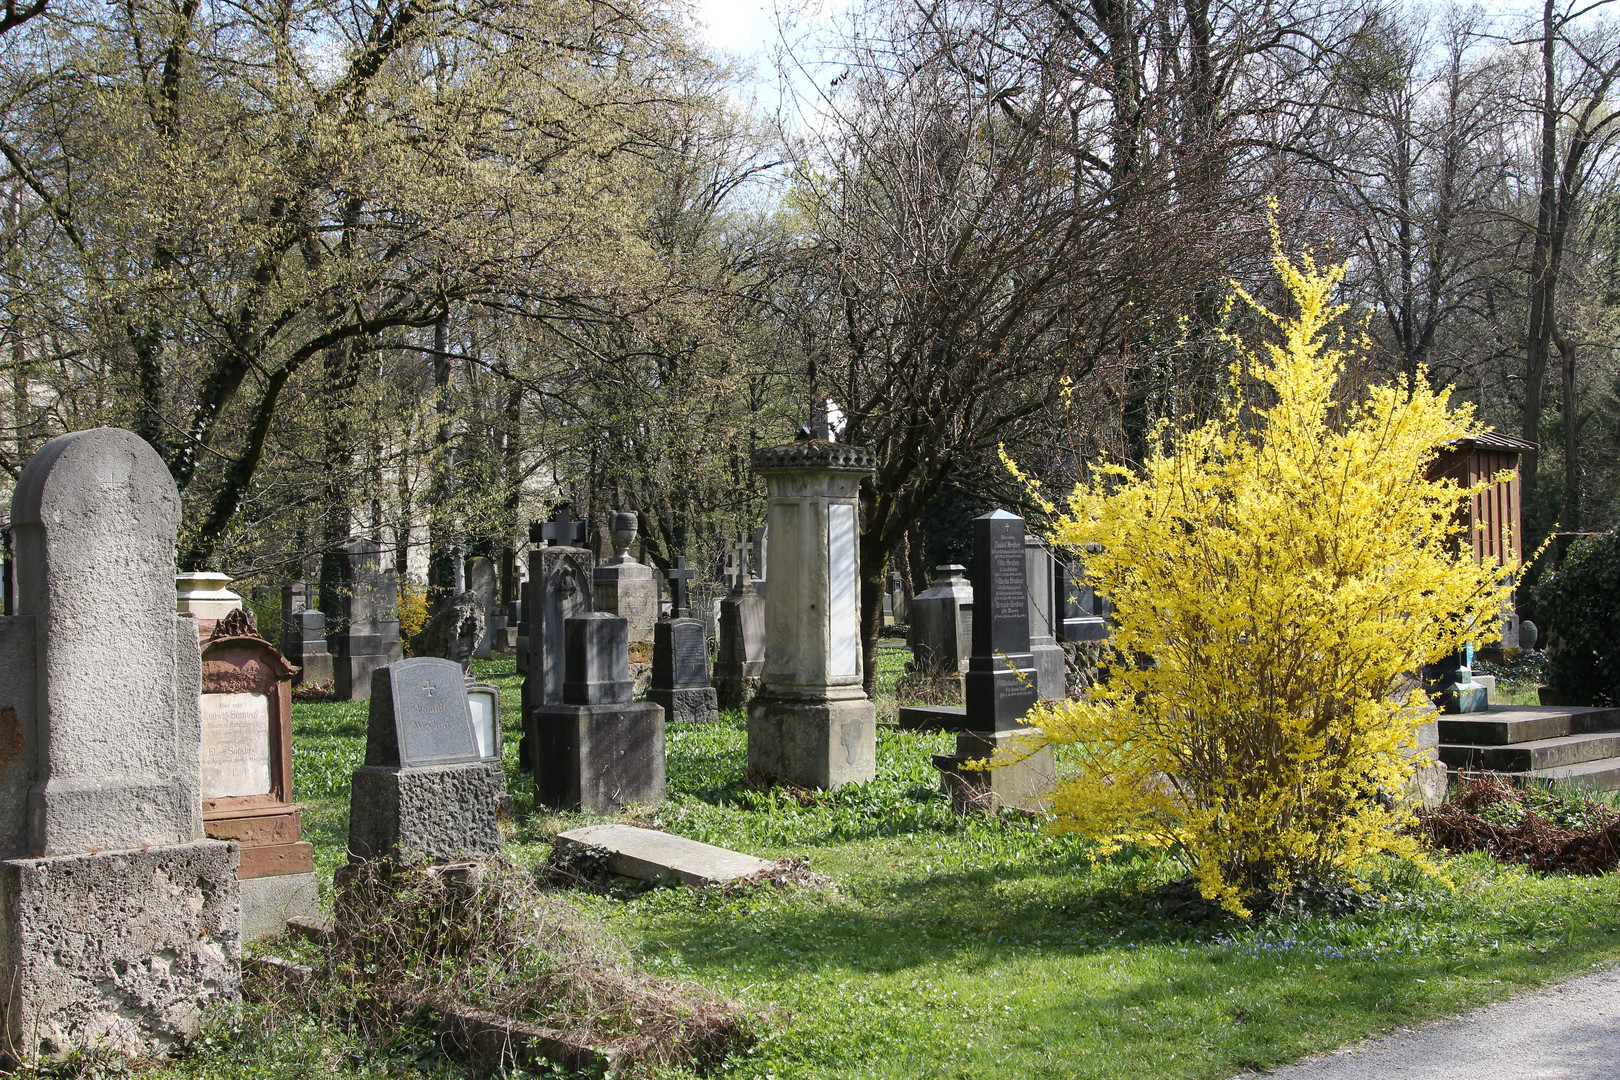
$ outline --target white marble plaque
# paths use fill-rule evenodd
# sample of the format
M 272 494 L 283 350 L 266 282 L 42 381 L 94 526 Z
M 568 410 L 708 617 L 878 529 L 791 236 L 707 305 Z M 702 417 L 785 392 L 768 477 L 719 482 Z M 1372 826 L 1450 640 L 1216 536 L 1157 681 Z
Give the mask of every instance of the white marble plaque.
M 269 698 L 263 693 L 228 693 L 201 695 L 201 773 L 203 797 L 208 799 L 236 796 L 264 795 L 271 792 L 271 752 L 269 722 Z
M 491 692 L 469 690 L 467 697 L 479 756 L 486 759 L 494 757 L 496 752 L 496 739 L 494 709 L 495 698 Z
M 855 508 L 849 504 L 828 504 L 829 654 L 829 677 L 855 676 L 859 674 L 858 584 L 856 573 L 856 541 Z

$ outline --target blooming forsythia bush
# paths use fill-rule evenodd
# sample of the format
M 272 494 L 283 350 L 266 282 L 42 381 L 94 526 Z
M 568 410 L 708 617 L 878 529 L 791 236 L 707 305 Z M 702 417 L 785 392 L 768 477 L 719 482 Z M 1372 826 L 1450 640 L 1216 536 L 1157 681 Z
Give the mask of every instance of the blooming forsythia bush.
M 1057 827 L 1086 832 L 1113 846 L 1127 842 L 1168 848 L 1195 877 L 1203 894 L 1242 915 L 1257 901 L 1285 896 L 1301 881 L 1345 879 L 1382 851 L 1422 861 L 1403 825 L 1410 810 L 1380 794 L 1400 792 L 1413 767 L 1403 749 L 1424 717 L 1422 692 L 1407 686 L 1407 674 L 1465 640 L 1490 640 L 1509 568 L 1477 568 L 1457 532 L 1455 513 L 1466 492 L 1451 481 L 1426 479 L 1426 469 L 1445 442 L 1479 431 L 1469 407 L 1448 409 L 1448 391 L 1431 392 L 1423 382 L 1372 387 L 1359 397 L 1337 396 L 1346 359 L 1366 341 L 1331 329 L 1346 308 L 1331 301 L 1343 267 L 1320 270 L 1307 255 L 1297 265 L 1279 253 L 1273 260 L 1299 313 L 1281 316 L 1238 293 L 1280 332 L 1280 343 L 1257 349 L 1232 337 L 1231 403 L 1221 417 L 1190 431 L 1162 431 L 1140 473 L 1107 466 L 1073 492 L 1055 525 L 1054 540 L 1087 554 L 1087 574 L 1116 606 L 1111 679 L 1088 700 L 1054 704 L 1031 715 L 1050 741 L 1072 745 L 1079 767 L 1056 792 Z

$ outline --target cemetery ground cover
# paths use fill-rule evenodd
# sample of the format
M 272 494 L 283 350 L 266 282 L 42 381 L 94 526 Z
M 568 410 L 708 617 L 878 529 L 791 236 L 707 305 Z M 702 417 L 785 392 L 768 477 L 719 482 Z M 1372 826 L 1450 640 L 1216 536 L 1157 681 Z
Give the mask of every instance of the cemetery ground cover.
M 741 717 L 729 713 L 720 724 L 669 730 L 669 799 L 638 822 L 763 856 L 800 858 L 835 887 L 570 892 L 574 902 L 603 921 L 653 974 L 696 981 L 759 1010 L 759 1042 L 723 1063 L 718 1075 L 746 1077 L 1220 1077 L 1274 1065 L 1402 1025 L 1457 1011 L 1620 958 L 1620 879 L 1533 874 L 1473 855 L 1444 863 L 1452 888 L 1397 870 L 1376 902 L 1341 914 L 1287 914 L 1241 924 L 1209 915 L 1208 906 L 1162 889 L 1174 872 L 1157 857 L 1129 856 L 1094 865 L 1085 841 L 1044 834 L 1029 820 L 957 819 L 940 796 L 929 755 L 948 749 L 948 736 L 880 730 L 877 782 L 830 795 L 753 788 L 744 781 L 745 739 Z M 380 1049 L 351 1033 L 283 1020 L 268 1034 L 250 1013 L 219 1025 L 188 1057 L 150 1071 L 164 1077 L 463 1075 L 425 1038 Z M 365 703 L 299 704 L 294 712 L 298 793 L 323 883 L 343 858 L 349 773 L 363 757 Z M 596 818 L 536 811 L 524 776 L 509 768 L 515 828 L 508 852 L 521 867 L 543 863 L 552 833 Z M 483 671 L 502 686 L 508 766 L 515 766 L 518 681 L 499 660 Z M 904 651 L 881 650 L 880 721 L 893 709 L 892 688 Z

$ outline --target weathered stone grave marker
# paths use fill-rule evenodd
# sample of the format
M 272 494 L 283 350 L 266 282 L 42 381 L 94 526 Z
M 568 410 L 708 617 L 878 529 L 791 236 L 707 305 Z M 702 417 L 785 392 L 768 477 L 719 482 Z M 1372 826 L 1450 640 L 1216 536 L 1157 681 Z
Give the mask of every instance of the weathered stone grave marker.
M 551 521 L 531 527 L 530 548 L 528 662 L 526 677 L 522 686 L 522 708 L 525 726 L 525 747 L 520 745 L 520 758 L 525 768 L 534 768 L 533 715 L 542 706 L 562 704 L 565 675 L 565 624 L 568 618 L 593 612 L 593 557 L 585 546 L 585 523 L 572 521 L 567 503 L 561 505 Z
M 12 747 L 0 777 L 0 979 L 7 1050 L 25 1056 L 104 1046 L 133 1055 L 195 1033 L 205 1008 L 238 1000 L 240 980 L 237 845 L 204 838 L 200 722 L 201 663 L 194 618 L 177 615 L 174 555 L 181 501 L 169 471 L 152 447 L 128 431 L 100 428 L 53 438 L 29 462 L 18 479 L 12 503 L 18 586 L 17 615 L 0 619 L 0 747 Z
M 718 719 L 717 694 L 709 679 L 706 642 L 702 624 L 691 618 L 661 619 L 655 626 L 651 685 L 646 698 L 662 706 L 667 722 L 710 722 Z
M 583 849 L 605 850 L 608 854 L 606 866 L 610 873 L 643 881 L 674 882 L 696 887 L 726 883 L 772 868 L 770 861 L 667 833 L 621 824 L 587 826 L 557 834 L 556 852 L 563 855 Z
M 465 565 L 466 589 L 476 596 L 484 615 L 484 628 L 473 649 L 472 658 L 487 659 L 491 657 L 495 641 L 497 612 L 496 597 L 496 569 L 493 560 L 485 556 L 475 556 L 467 559 Z
M 714 670 L 714 683 L 718 708 L 743 709 L 758 686 L 764 667 L 765 630 L 764 625 L 764 600 L 757 592 L 750 568 L 751 540 L 745 539 L 736 544 L 741 566 L 729 594 L 720 601 L 717 659 Z
M 566 677 L 560 703 L 539 705 L 531 711 L 536 802 L 561 808 L 578 808 L 611 813 L 628 804 L 651 806 L 662 801 L 665 791 L 665 733 L 663 708 L 653 702 L 634 702 L 628 667 L 628 635 L 624 618 L 606 613 L 586 613 L 566 619 Z
M 301 812 L 293 801 L 291 691 L 294 669 L 280 652 L 258 635 L 243 611 L 236 611 L 219 620 L 202 650 L 201 754 L 204 831 L 210 838 L 235 841 L 241 848 L 238 876 L 240 882 L 242 934 L 245 943 L 281 931 L 289 918 L 314 918 L 319 913 L 311 844 L 301 840 Z
M 770 532 L 765 663 L 761 684 L 748 708 L 748 755 L 750 769 L 800 786 L 826 788 L 869 781 L 875 776 L 875 709 L 862 688 L 862 662 L 858 621 L 858 495 L 860 480 L 875 468 L 875 454 L 868 448 L 803 439 L 790 445 L 757 450 L 752 459 L 755 472 L 767 481 Z
M 426 657 L 397 662 L 374 671 L 364 765 L 353 773 L 349 835 L 350 860 L 386 858 L 437 860 L 499 853 L 498 807 L 506 789 L 499 759 L 482 755 L 473 723 L 461 667 L 455 661 Z
M 294 685 L 316 686 L 331 685 L 334 679 L 332 658 L 325 637 L 325 617 L 322 612 L 309 608 L 309 588 L 304 582 L 296 581 L 283 586 L 281 652 L 296 669 Z
M 1035 671 L 1036 690 L 1042 701 L 1066 698 L 1066 660 L 1064 652 L 1057 640 L 1057 624 L 1059 620 L 1055 603 L 1054 581 L 1057 576 L 1054 558 L 1037 536 L 1025 534 L 1026 582 L 1032 665 Z
M 945 564 L 936 568 L 936 576 L 926 589 L 912 601 L 910 635 L 913 658 L 904 677 L 909 687 L 927 691 L 934 700 L 962 700 L 962 678 L 971 650 L 973 590 L 966 578 L 966 568 L 958 564 Z
M 397 579 L 392 569 L 382 569 L 380 545 L 367 538 L 351 538 L 331 555 L 333 575 L 323 575 L 321 600 L 326 619 L 326 630 L 334 664 L 334 695 L 341 700 L 364 700 L 371 693 L 373 671 L 401 659 L 403 652 L 399 636 Z

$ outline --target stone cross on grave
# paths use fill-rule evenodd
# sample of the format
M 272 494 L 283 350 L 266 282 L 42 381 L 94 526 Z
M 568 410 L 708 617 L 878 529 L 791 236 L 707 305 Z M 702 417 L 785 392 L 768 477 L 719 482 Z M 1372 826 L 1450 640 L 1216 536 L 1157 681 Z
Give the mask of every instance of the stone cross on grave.
M 740 568 L 740 579 L 745 581 L 751 578 L 750 560 L 752 556 L 753 543 L 751 539 L 745 536 L 738 541 L 733 541 L 733 546 L 737 554 Z
M 546 546 L 584 546 L 586 538 L 586 522 L 572 520 L 570 503 L 565 502 L 559 504 L 552 519 L 541 526 L 540 535 Z
M 690 618 L 689 598 L 687 581 L 695 576 L 695 571 L 687 568 L 685 556 L 678 556 L 673 567 L 666 572 L 671 587 L 672 595 L 671 618 Z

